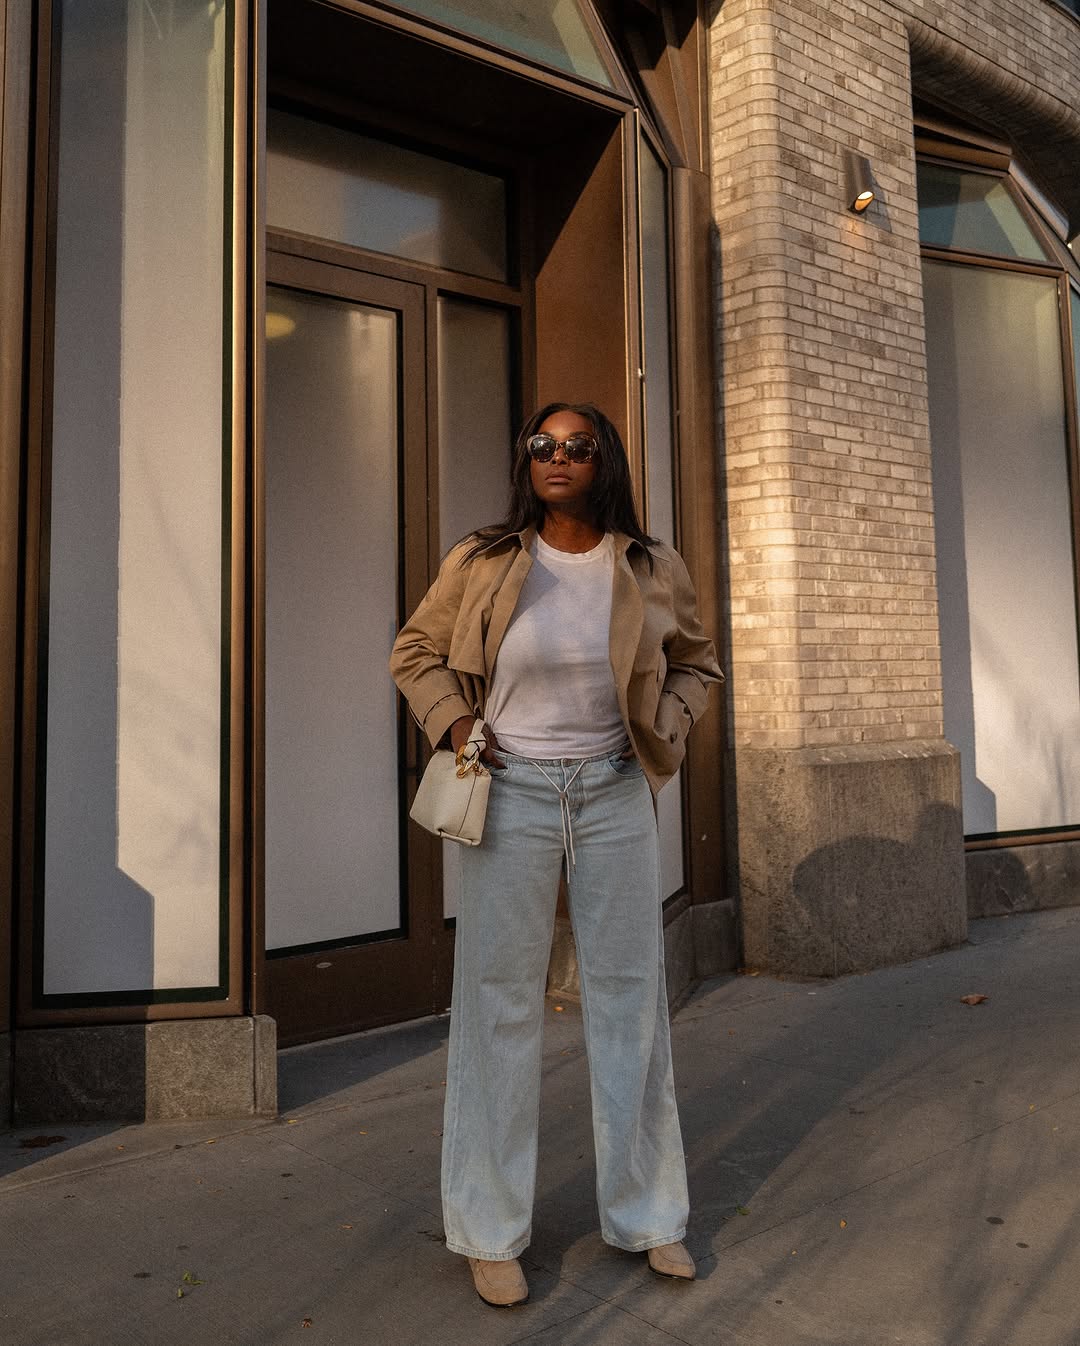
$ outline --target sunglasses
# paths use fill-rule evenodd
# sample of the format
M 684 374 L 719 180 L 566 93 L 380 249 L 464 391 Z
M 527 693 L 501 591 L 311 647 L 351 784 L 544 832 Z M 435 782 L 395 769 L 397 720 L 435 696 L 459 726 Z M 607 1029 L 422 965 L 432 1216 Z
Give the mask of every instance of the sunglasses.
M 571 435 L 563 441 L 556 440 L 553 436 L 545 433 L 535 434 L 528 439 L 526 447 L 532 459 L 538 462 L 549 462 L 553 457 L 558 447 L 563 447 L 567 460 L 574 463 L 585 463 L 591 461 L 599 446 L 594 436 L 583 431 Z

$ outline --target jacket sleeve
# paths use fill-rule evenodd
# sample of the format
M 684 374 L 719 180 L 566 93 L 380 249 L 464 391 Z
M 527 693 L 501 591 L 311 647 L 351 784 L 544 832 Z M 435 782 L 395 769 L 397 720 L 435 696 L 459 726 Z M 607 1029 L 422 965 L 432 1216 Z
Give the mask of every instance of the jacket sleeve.
M 473 714 L 473 709 L 465 698 L 457 675 L 448 667 L 447 660 L 452 636 L 464 594 L 468 571 L 464 558 L 468 543 L 455 547 L 445 559 L 435 581 L 411 617 L 402 628 L 393 645 L 389 664 L 392 677 L 433 747 L 437 746 L 455 719 Z
M 705 633 L 699 617 L 694 589 L 683 559 L 673 550 L 669 552 L 672 568 L 672 598 L 675 634 L 666 642 L 664 652 L 667 663 L 667 671 L 661 694 L 661 701 L 673 695 L 678 701 L 668 703 L 664 717 L 672 742 L 684 737 L 705 709 L 711 684 L 724 681 L 724 676 L 717 661 L 713 643 Z

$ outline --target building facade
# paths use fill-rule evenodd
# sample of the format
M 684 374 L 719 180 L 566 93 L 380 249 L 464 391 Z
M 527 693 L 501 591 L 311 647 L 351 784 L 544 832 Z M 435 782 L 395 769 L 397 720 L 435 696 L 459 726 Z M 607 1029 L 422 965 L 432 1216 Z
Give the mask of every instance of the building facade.
M 794 976 L 836 975 L 915 957 L 963 940 L 968 916 L 1080 901 L 1080 663 L 1078 655 L 1080 268 L 1069 244 L 1080 228 L 1080 19 L 1071 0 L 944 5 L 924 0 L 594 0 L 375 3 L 371 0 L 4 0 L 0 5 L 0 875 L 0 1104 L 21 1120 L 273 1112 L 276 1047 L 443 1011 L 449 1002 L 457 859 L 406 817 L 426 750 L 385 675 L 390 642 L 454 539 L 501 514 L 510 440 L 522 414 L 547 399 L 596 400 L 623 432 L 646 527 L 683 551 L 730 680 L 694 733 L 682 775 L 658 797 L 669 989 L 676 999 L 698 978 L 744 965 Z M 573 987 L 572 939 L 557 917 L 551 981 Z

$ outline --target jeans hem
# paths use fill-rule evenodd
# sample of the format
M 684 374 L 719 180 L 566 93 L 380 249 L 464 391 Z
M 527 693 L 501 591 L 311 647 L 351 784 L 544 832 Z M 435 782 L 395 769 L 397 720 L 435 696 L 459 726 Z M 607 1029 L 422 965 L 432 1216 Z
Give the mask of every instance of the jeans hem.
M 528 1245 L 531 1237 L 525 1237 L 516 1244 L 508 1251 L 495 1251 L 476 1249 L 447 1240 L 446 1245 L 449 1251 L 471 1258 L 488 1261 L 508 1261 L 516 1259 Z
M 602 1233 L 603 1241 L 610 1245 L 629 1252 L 643 1252 L 653 1248 L 684 1241 L 686 1233 L 686 1227 L 674 1233 L 656 1237 L 648 1238 L 631 1243 L 620 1240 L 606 1233 Z

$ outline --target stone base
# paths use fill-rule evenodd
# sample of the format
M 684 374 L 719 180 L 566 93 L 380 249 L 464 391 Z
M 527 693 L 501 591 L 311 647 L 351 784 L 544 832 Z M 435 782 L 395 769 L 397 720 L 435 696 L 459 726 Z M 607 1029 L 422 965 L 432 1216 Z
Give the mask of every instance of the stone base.
M 817 977 L 856 972 L 903 961 L 956 944 L 966 938 L 966 902 L 958 752 L 942 740 L 786 750 L 743 748 L 737 754 L 739 884 L 745 965 L 781 974 Z
M 966 856 L 968 917 L 972 919 L 1043 909 L 1080 905 L 1080 840 L 971 851 Z
M 276 1024 L 267 1015 L 123 1025 L 22 1030 L 16 1031 L 13 1070 L 14 1114 L 16 1125 L 47 1122 L 89 1124 L 104 1121 L 140 1121 L 277 1115 Z
M 11 1035 L 5 1032 L 0 1034 L 0 1127 L 6 1126 L 11 1119 L 12 1111 L 11 1084 Z
M 664 926 L 665 968 L 669 1004 L 676 1007 L 698 980 L 735 968 L 738 964 L 738 931 L 734 903 L 726 900 L 696 905 L 687 905 Z M 570 920 L 557 916 L 549 965 L 547 988 L 549 994 L 565 994 L 580 999 L 580 978 Z

